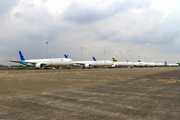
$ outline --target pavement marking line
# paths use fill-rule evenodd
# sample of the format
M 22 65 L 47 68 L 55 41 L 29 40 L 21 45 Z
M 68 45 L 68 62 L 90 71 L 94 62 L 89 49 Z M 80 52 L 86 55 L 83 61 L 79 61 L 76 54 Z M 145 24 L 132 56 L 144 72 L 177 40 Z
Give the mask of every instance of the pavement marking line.
M 58 79 L 50 79 L 50 81 L 58 81 Z
M 81 81 L 91 81 L 91 79 L 84 79 Z
M 161 81 L 159 82 L 163 81 L 161 82 L 166 81 L 167 81 L 167 79 L 161 79 L 156 81 Z
M 66 79 L 66 81 L 74 81 L 74 79 Z
M 168 77 L 173 79 L 174 78 L 178 79 L 177 78 L 179 77 Z
M 8 72 L 5 73 L 8 74 Z
M 109 78 L 114 78 L 112 77 L 106 77 Z
M 99 76 L 103 78 L 104 77 L 106 76 Z
M 137 79 L 135 78 L 129 78 L 132 79 Z
M 35 81 L 40 81 L 42 79 L 32 79 Z
M 141 79 L 144 80 L 152 80 L 150 79 L 146 78 L 148 79 Z
M 23 81 L 27 79 L 18 79 L 19 81 Z
M 4 80 L 11 80 L 9 79 L 1 79 Z
M 180 82 L 180 80 L 177 81 Z
M 102 79 L 99 81 L 110 81 L 108 80 Z
M 147 81 L 145 80 L 136 80 L 139 81 Z
M 120 81 L 128 81 L 126 80 L 117 80 Z
M 168 82 L 164 82 L 167 83 L 175 83 L 177 81 L 166 81 Z
M 153 77 L 156 78 L 163 78 L 161 77 Z
M 79 74 L 77 71 L 76 74 Z

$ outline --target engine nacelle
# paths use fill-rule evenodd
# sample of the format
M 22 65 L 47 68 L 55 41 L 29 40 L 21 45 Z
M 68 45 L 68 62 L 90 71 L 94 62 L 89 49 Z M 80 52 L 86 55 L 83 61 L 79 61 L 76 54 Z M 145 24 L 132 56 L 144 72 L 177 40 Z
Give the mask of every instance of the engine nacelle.
M 112 65 L 113 69 L 114 68 L 118 67 L 116 65 Z
M 87 68 L 91 68 L 91 64 L 85 64 L 85 66 L 83 67 Z
M 43 66 L 43 64 L 39 63 L 37 63 L 36 66 L 36 68 L 42 68 Z

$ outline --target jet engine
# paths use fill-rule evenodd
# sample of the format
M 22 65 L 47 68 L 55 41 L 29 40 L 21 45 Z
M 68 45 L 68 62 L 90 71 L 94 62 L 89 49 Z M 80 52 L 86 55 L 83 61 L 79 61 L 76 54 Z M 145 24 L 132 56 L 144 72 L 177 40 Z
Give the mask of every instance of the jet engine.
M 85 64 L 85 68 L 91 68 L 91 65 L 89 64 Z
M 36 68 L 42 68 L 43 66 L 43 64 L 39 63 L 37 63 L 36 66 Z
M 116 68 L 117 66 L 116 65 L 112 65 L 112 68 Z

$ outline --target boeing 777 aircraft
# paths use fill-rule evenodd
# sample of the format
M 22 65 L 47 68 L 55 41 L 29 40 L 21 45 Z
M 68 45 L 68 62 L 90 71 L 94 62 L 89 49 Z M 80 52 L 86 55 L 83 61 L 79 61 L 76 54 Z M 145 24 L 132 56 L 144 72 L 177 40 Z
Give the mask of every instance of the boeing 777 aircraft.
M 128 62 L 119 62 L 114 58 L 112 58 L 113 62 L 114 63 L 112 67 L 116 67 L 115 68 L 119 66 L 122 67 L 120 66 L 125 66 L 134 67 L 133 63 L 131 62 L 126 61 Z
M 170 64 L 168 64 L 165 60 L 165 65 L 172 66 L 179 66 L 179 64 L 174 64 L 176 63 Z
M 133 62 L 134 66 L 139 67 L 146 67 L 148 64 L 149 63 L 141 62 L 139 59 L 138 62 L 134 62 L 134 64 Z
M 94 66 L 98 66 L 96 67 L 103 66 L 107 66 L 111 67 L 113 65 L 112 61 L 107 61 L 109 60 L 105 61 L 107 60 L 99 61 L 97 61 L 93 56 L 93 60 L 95 61 L 73 61 L 74 64 L 72 65 L 78 66 L 82 66 L 82 68 L 92 68 Z M 65 58 L 67 58 L 68 60 L 68 58 L 65 54 Z
M 21 61 L 8 60 L 11 62 L 19 63 L 27 66 L 33 66 L 39 69 L 39 68 L 46 67 L 44 68 L 50 67 L 54 67 L 58 68 L 60 66 L 68 66 L 69 69 L 69 65 L 72 65 L 73 64 L 72 59 L 62 58 L 58 58 L 42 59 L 34 59 L 26 60 L 20 50 L 19 53 Z

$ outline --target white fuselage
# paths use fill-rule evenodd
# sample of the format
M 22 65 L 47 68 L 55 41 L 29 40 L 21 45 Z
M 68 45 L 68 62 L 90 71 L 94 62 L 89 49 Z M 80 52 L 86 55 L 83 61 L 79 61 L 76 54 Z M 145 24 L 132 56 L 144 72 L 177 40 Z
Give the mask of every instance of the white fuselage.
M 178 64 L 174 64 L 176 63 L 172 64 L 166 64 L 169 66 L 175 66 L 175 67 L 180 65 Z
M 112 62 L 114 63 L 113 67 L 124 66 L 128 66 L 133 67 L 134 66 L 132 62 Z
M 113 62 L 111 61 L 106 60 L 102 61 L 72 61 L 75 63 L 72 65 L 76 65 L 79 66 L 80 65 L 86 68 L 88 68 L 89 66 L 89 68 L 93 66 L 112 66 L 113 64 Z
M 134 64 L 133 62 L 134 66 L 139 67 L 144 67 L 148 65 L 147 63 L 143 62 L 134 62 Z
M 33 59 L 22 61 L 25 63 L 30 66 L 34 66 L 38 68 L 46 66 L 44 67 L 52 67 L 61 66 L 65 66 L 72 65 L 73 64 L 72 59 L 62 58 L 52 58 L 50 59 Z

